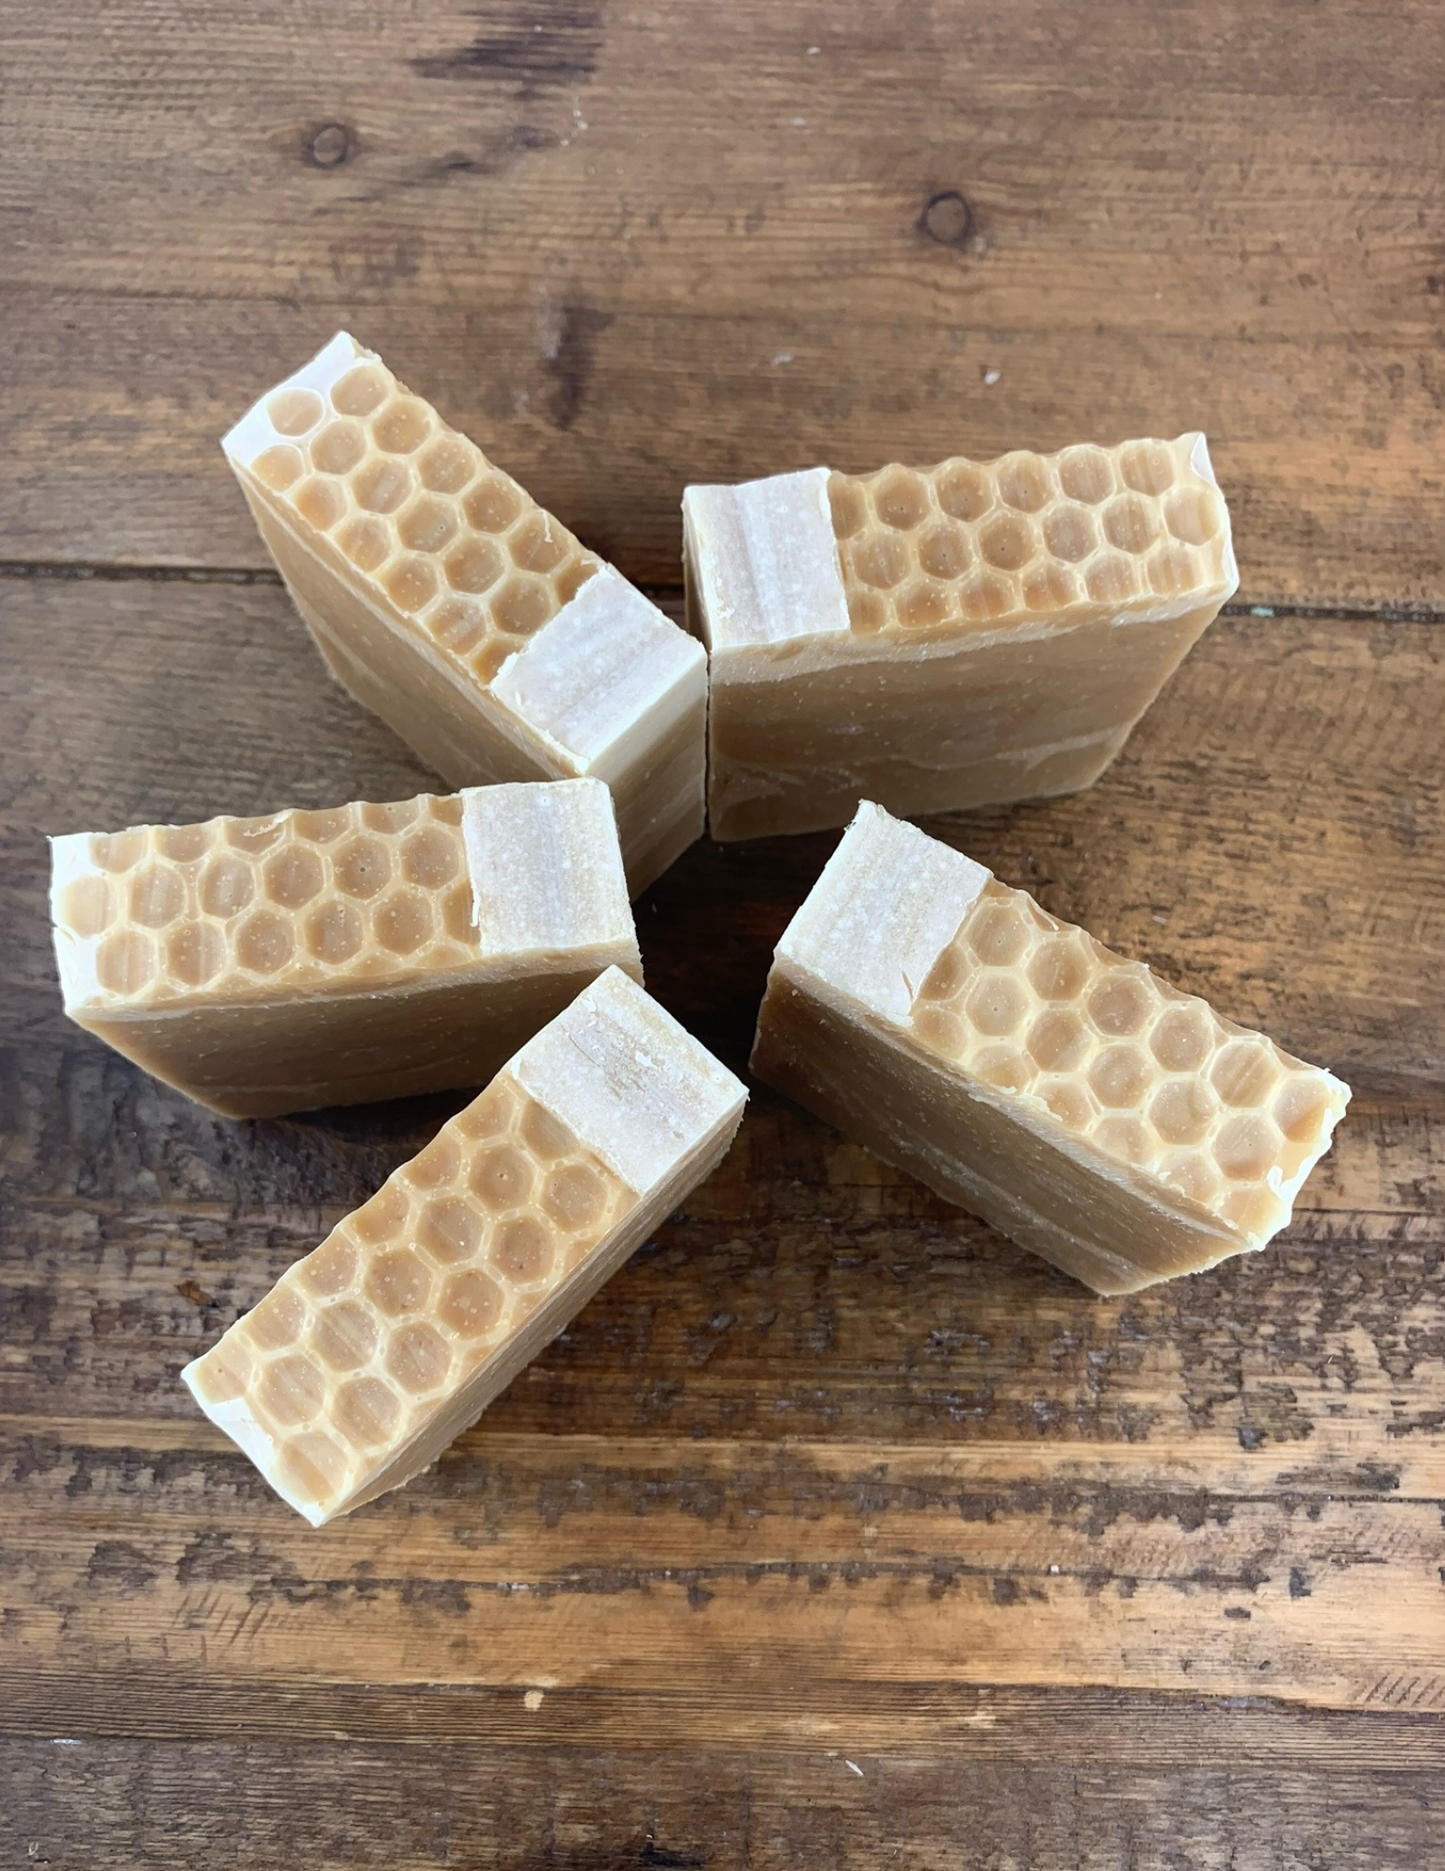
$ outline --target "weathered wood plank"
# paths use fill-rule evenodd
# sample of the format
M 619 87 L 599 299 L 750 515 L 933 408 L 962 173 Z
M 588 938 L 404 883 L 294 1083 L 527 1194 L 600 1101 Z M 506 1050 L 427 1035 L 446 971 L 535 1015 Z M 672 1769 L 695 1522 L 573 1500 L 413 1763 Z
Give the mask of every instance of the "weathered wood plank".
M 28 2 L 6 20 L 8 155 L 4 193 L 7 446 L 0 472 L 6 558 L 257 567 L 265 560 L 215 448 L 218 433 L 256 391 L 345 320 L 627 571 L 654 582 L 676 578 L 680 485 L 828 460 L 841 467 L 1200 425 L 1216 439 L 1250 599 L 1380 607 L 1445 605 L 1439 557 L 1419 515 L 1442 487 L 1437 444 L 1445 381 L 1437 103 L 1445 58 L 1430 10 L 1354 4 L 1322 14 L 1275 0 L 1165 7 L 1123 0 L 1060 11 L 1041 0 L 995 13 L 840 5 L 814 17 L 754 0 L 704 14 L 655 4 L 456 8 L 442 0 L 357 21 L 347 0 L 328 0 L 301 19 L 272 1 L 241 16 L 130 0 L 99 35 L 81 7 Z
M 801 1864 L 856 1871 L 886 1863 L 923 1871 L 945 1864 L 960 1871 L 1073 1871 L 1076 1866 L 1187 1866 L 1193 1871 L 1290 1871 L 1307 1864 L 1339 1871 L 1417 1871 L 1436 1862 L 1438 1779 L 1432 1773 L 1336 1768 L 1327 1775 L 1254 1764 L 1164 1769 L 853 1756 L 821 1746 L 812 1759 L 704 1752 L 639 1756 L 584 1748 L 552 1752 L 498 1748 L 396 1749 L 370 1745 L 70 1743 L 9 1743 L 0 1748 L 0 1771 L 15 1788 L 8 1819 L 17 1862 L 109 1871 L 216 1863 L 259 1871 L 290 1861 L 414 1871 L 439 1864 L 585 1867 L 590 1871 L 699 1867 L 772 1871 Z

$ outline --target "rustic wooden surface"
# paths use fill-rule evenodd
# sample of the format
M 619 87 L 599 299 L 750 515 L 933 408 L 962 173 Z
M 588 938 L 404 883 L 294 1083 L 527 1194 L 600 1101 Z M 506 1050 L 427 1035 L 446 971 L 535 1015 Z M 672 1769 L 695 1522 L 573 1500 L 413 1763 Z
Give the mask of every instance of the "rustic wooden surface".
M 515 0 L 399 7 L 12 0 L 0 13 L 0 932 L 0 1866 L 768 1867 L 1414 1871 L 1445 1863 L 1445 798 L 1445 7 L 1363 0 L 1012 0 L 787 0 Z M 43 832 L 415 791 L 425 774 L 323 678 L 221 464 L 215 437 L 253 393 L 346 322 L 629 572 L 672 594 L 683 480 L 1205 426 L 1235 513 L 1244 587 L 1104 781 L 1088 796 L 961 818 L 945 834 L 1044 901 L 1356 1084 L 1340 1142 L 1268 1254 L 1120 1302 L 1100 1302 L 761 1090 L 732 1158 L 429 1477 L 320 1534 L 307 1531 L 182 1399 L 176 1371 L 441 1122 L 458 1098 L 247 1126 L 209 1118 L 63 1022 L 46 941 Z M 695 848 L 639 909 L 650 984 L 699 1034 L 740 1065 L 771 945 L 832 843 Z

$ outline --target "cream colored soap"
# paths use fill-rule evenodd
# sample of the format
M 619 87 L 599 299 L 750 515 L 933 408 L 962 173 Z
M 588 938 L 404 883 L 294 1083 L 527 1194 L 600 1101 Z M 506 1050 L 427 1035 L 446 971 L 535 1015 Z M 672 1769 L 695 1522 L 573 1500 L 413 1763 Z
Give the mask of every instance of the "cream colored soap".
M 1081 445 L 1049 457 L 1019 451 L 985 464 L 955 458 L 926 473 L 895 465 L 859 478 L 820 468 L 734 486 L 690 486 L 683 501 L 690 624 L 710 650 L 709 825 L 714 838 L 735 839 L 844 825 L 864 797 L 911 816 L 1078 789 L 1093 783 L 1238 582 L 1227 515 L 1201 434 L 1170 441 L 1138 440 L 1110 449 Z
M 1327 1147 L 1351 1095 L 1337 1077 L 1293 1057 L 1056 918 L 949 847 L 866 802 L 776 949 L 752 1060 L 754 1071 L 841 1130 L 1101 1293 L 1120 1294 L 1263 1247 L 1289 1221 L 1295 1196 Z
M 456 788 L 502 781 L 593 777 L 612 787 L 631 891 L 639 893 L 703 832 L 706 674 L 701 648 L 424 402 L 401 385 L 376 355 L 342 332 L 301 370 L 261 398 L 222 443 L 269 549 L 329 668 L 343 685 Z
M 53 840 L 52 929 L 66 1011 L 72 1019 L 169 1084 L 228 1116 L 253 1117 L 480 1083 L 599 973 L 614 965 L 642 977 L 610 794 L 596 779 L 476 788 L 457 795 L 174 826 L 147 826 L 112 835 L 73 834 Z
M 522 1049 L 485 1091 L 307 1256 L 286 1272 L 271 1293 L 182 1374 L 202 1410 L 243 1449 L 282 1498 L 317 1526 L 397 1486 L 424 1470 L 572 1317 L 725 1153 L 742 1118 L 743 1086 L 626 976 L 610 969 Z

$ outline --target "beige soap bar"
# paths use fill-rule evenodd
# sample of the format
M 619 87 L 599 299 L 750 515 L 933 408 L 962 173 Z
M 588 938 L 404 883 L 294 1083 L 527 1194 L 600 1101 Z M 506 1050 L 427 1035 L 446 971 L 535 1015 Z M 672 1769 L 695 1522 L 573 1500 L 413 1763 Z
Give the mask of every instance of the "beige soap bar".
M 1016 451 L 988 464 L 953 458 L 927 473 L 895 465 L 859 478 L 820 468 L 735 486 L 692 486 L 683 499 L 690 624 L 710 650 L 709 827 L 715 839 L 737 839 L 845 825 L 863 797 L 901 813 L 920 814 L 1074 790 L 1090 785 L 1120 750 L 1134 724 L 1238 583 L 1227 515 L 1201 434 L 1068 449 L 1052 457 Z
M 610 794 L 598 780 L 496 786 L 384 805 L 366 804 L 53 839 L 52 919 L 60 978 L 68 1016 L 158 1077 L 228 1116 L 251 1117 L 480 1083 L 599 973 L 613 964 L 642 979 Z
M 612 787 L 631 891 L 637 895 L 703 831 L 706 660 L 699 646 L 425 403 L 398 383 L 379 358 L 342 332 L 296 374 L 263 397 L 224 438 L 223 447 L 299 611 L 336 678 L 453 785 L 592 776 Z
M 1289 1221 L 1294 1197 L 1329 1143 L 1351 1093 L 1336 1077 L 1291 1056 L 1042 910 L 1026 893 L 1003 886 L 978 864 L 866 803 L 777 948 L 758 1029 L 753 1069 L 818 1115 L 1103 1294 L 1120 1294 L 1263 1247 Z
M 316 1526 L 402 1484 L 427 1467 L 573 1316 L 682 1198 L 718 1164 L 737 1130 L 746 1096 L 742 1084 L 627 977 L 610 969 L 528 1043 L 484 1092 L 336 1229 L 182 1375 L 204 1412 L 246 1452 L 280 1496 Z

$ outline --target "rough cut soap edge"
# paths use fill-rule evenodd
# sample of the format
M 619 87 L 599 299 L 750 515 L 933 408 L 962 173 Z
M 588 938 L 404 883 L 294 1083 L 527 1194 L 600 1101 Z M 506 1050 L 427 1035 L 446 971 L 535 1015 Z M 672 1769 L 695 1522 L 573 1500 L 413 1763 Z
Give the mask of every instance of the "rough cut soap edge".
M 743 1084 L 624 973 L 615 967 L 607 970 L 513 1057 L 510 1068 L 522 1089 L 552 1112 L 629 1187 L 646 1198 L 717 1127 L 739 1118 L 747 1097 Z
M 491 697 L 591 777 L 616 783 L 643 749 L 664 736 L 705 693 L 706 656 L 702 648 L 611 566 L 604 564 L 533 638 L 505 662 L 491 686 Z
M 685 545 L 694 573 L 701 624 L 710 651 L 779 643 L 796 638 L 849 636 L 851 627 L 828 494 L 830 469 L 821 467 L 735 485 L 697 485 L 686 488 L 683 500 Z
M 77 1018 L 80 1011 L 105 1002 L 96 971 L 96 941 L 82 939 L 62 923 L 61 900 L 66 888 L 78 879 L 97 874 L 90 852 L 91 834 L 82 832 L 50 837 L 51 877 L 49 900 L 53 944 L 62 994 L 63 1007 L 68 1017 Z
M 551 782 L 517 782 L 463 790 L 462 829 L 482 957 L 487 960 L 558 957 L 583 948 L 613 949 L 617 961 L 640 980 L 641 968 L 611 793 L 601 781 L 586 779 Z
M 850 996 L 876 1015 L 898 1025 L 906 1024 L 919 990 L 989 880 L 990 871 L 869 801 L 863 803 L 811 892 L 786 929 L 776 954 L 824 980 L 847 982 Z M 888 915 L 878 913 L 880 900 L 890 905 Z
M 221 446 L 233 467 L 250 471 L 256 460 L 272 446 L 295 443 L 295 438 L 284 435 L 272 425 L 266 406 L 280 392 L 310 388 L 326 399 L 332 387 L 358 363 L 380 361 L 375 354 L 363 348 L 348 332 L 340 331 L 311 359 L 289 377 L 269 387 L 222 438 Z

